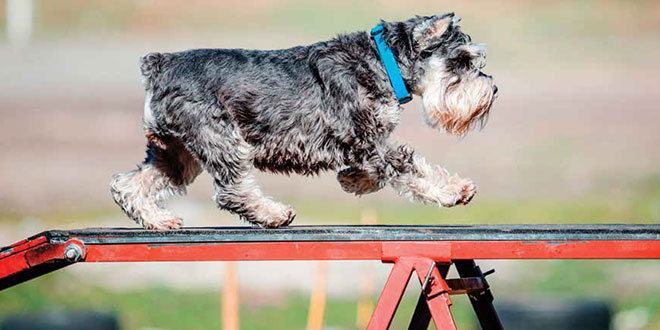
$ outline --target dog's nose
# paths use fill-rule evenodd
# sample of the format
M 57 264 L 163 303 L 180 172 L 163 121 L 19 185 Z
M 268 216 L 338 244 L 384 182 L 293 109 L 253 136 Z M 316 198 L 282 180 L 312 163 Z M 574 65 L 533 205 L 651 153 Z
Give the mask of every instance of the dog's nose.
M 498 89 L 497 85 L 493 85 L 493 94 L 497 94 L 498 90 Z

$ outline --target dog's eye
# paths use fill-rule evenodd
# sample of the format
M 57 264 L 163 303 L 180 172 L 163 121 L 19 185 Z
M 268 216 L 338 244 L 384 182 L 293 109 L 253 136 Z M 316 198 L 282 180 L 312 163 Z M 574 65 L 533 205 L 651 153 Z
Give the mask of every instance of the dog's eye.
M 433 52 L 438 49 L 441 45 L 441 43 L 437 43 L 437 44 L 427 48 L 425 51 L 429 52 Z
M 473 68 L 473 64 L 472 62 L 473 58 L 469 52 L 461 51 L 457 54 L 456 54 L 448 59 L 448 63 L 449 62 L 451 67 L 455 69 L 468 70 Z
M 428 47 L 420 52 L 420 56 L 425 58 L 431 56 L 436 50 L 440 48 L 441 44 L 442 43 L 438 43 L 438 44 Z

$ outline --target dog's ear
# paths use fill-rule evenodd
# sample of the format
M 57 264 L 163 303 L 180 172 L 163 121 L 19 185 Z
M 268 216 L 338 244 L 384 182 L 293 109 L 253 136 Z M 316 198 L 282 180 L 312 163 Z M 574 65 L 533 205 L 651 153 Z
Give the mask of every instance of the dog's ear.
M 454 13 L 449 13 L 447 14 L 430 16 L 428 17 L 420 17 L 421 21 L 413 28 L 412 37 L 419 51 L 427 49 L 436 45 L 440 42 L 440 38 L 451 25 L 457 23 L 461 18 L 455 18 Z

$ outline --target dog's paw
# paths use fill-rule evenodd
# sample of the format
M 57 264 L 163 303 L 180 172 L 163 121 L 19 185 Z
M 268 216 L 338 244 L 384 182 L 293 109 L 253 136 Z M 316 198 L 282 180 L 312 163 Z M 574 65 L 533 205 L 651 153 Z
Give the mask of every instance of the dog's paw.
M 294 219 L 296 215 L 294 207 L 287 206 L 284 212 L 278 216 L 272 218 L 267 221 L 265 225 L 266 228 L 276 228 L 285 227 L 289 225 Z
M 458 204 L 463 205 L 467 205 L 472 199 L 476 193 L 476 186 L 473 182 L 468 179 L 464 179 L 462 185 L 463 185 L 461 193 L 461 198 L 458 203 Z
M 439 204 L 444 207 L 451 207 L 457 205 L 467 205 L 472 199 L 476 192 L 476 186 L 470 179 L 462 179 L 457 176 L 451 176 L 448 180 L 447 184 L 442 188 L 442 192 L 438 199 Z
M 262 228 L 278 228 L 288 226 L 294 219 L 296 215 L 295 210 L 292 206 L 286 205 L 267 199 L 265 203 L 259 206 L 255 214 L 255 218 L 252 222 Z
M 338 172 L 337 179 L 345 192 L 352 193 L 357 195 L 370 194 L 383 188 L 383 186 L 379 184 L 377 178 L 369 173 L 367 171 L 353 168 L 347 168 Z
M 168 230 L 176 230 L 180 229 L 183 225 L 183 220 L 177 217 L 174 217 L 163 220 L 153 221 L 144 221 L 142 224 L 145 229 L 152 230 L 159 230 L 163 231 Z

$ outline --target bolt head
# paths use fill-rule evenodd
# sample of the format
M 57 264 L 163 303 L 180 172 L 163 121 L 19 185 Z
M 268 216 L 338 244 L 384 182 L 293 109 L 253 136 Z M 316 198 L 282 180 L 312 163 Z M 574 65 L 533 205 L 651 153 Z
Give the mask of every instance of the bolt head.
M 70 244 L 65 248 L 64 255 L 64 256 L 67 260 L 72 261 L 77 261 L 81 259 L 82 255 L 83 252 L 81 247 L 75 244 Z

